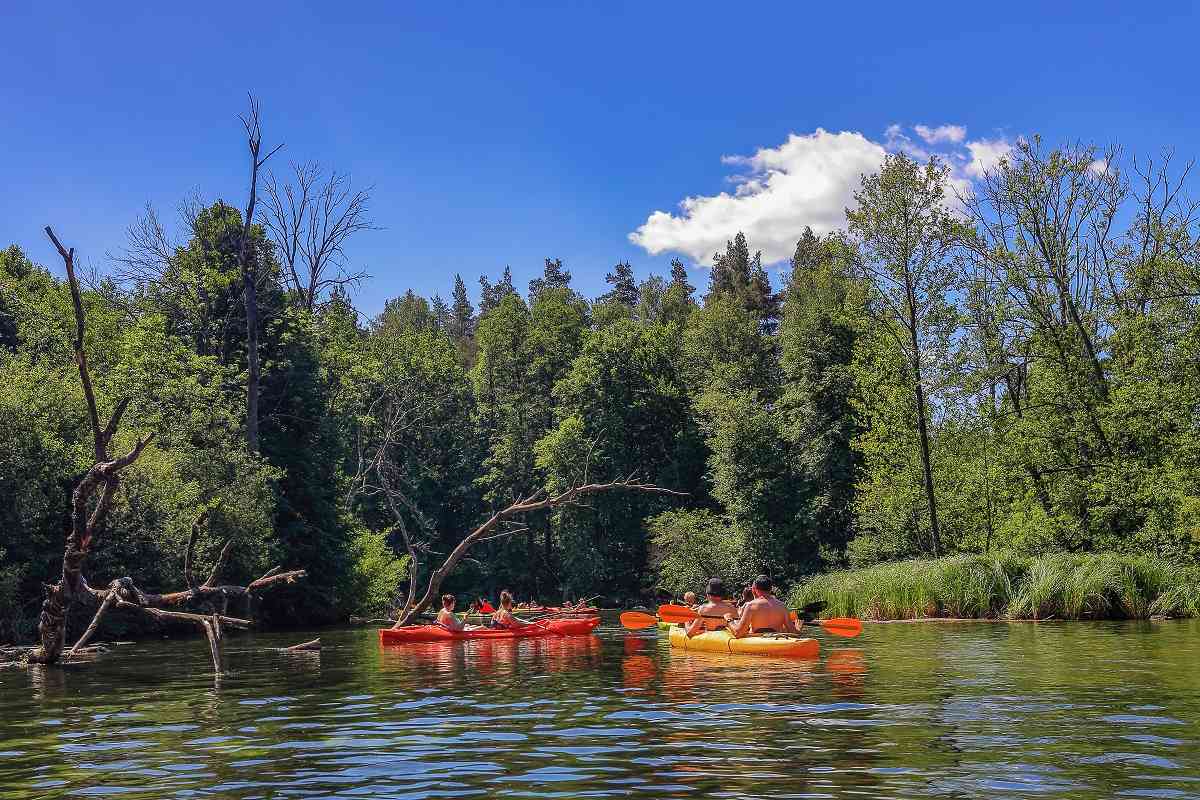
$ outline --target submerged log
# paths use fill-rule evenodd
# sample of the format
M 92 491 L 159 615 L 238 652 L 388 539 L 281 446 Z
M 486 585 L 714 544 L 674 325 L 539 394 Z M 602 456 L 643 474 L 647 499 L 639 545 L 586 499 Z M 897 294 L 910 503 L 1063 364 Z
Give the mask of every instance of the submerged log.
M 277 648 L 281 652 L 313 652 L 321 650 L 321 639 L 318 638 L 313 640 L 282 648 Z

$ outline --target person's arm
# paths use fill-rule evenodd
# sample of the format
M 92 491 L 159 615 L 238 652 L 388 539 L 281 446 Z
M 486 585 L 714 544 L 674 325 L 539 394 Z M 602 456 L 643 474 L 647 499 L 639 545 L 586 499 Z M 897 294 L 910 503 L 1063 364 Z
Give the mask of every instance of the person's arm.
M 453 631 L 460 631 L 464 629 L 464 624 L 452 613 L 444 609 L 438 613 L 437 622 L 447 629 Z
M 740 638 L 748 632 L 750 625 L 750 604 L 748 603 L 741 608 L 740 616 L 734 617 L 736 615 L 726 615 L 727 627 L 732 635 L 736 638 Z
M 704 620 L 701 618 L 696 618 L 689 621 L 685 624 L 685 633 L 689 639 L 707 630 Z

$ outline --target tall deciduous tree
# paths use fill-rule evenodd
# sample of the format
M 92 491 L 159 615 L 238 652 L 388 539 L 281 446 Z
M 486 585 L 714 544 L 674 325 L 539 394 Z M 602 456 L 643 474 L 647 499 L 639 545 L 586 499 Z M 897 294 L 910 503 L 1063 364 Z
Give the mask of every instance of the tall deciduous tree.
M 934 157 L 923 166 L 902 154 L 888 154 L 879 173 L 863 177 L 860 189 L 855 193 L 856 207 L 845 211 L 857 266 L 873 291 L 870 307 L 882 324 L 900 333 L 893 339 L 905 357 L 914 399 L 932 554 L 941 553 L 937 507 L 931 458 L 928 387 L 930 359 L 945 351 L 956 320 L 952 300 L 960 276 L 951 256 L 965 235 L 964 225 L 947 207 L 948 168 Z
M 272 172 L 266 176 L 264 222 L 276 247 L 283 270 L 284 281 L 297 306 L 311 312 L 321 297 L 335 288 L 344 288 L 367 277 L 365 271 L 346 269 L 344 248 L 349 238 L 359 232 L 376 229 L 369 216 L 369 188 L 355 189 L 348 176 L 333 171 L 327 174 L 317 162 L 292 163 L 290 176 L 280 179 Z

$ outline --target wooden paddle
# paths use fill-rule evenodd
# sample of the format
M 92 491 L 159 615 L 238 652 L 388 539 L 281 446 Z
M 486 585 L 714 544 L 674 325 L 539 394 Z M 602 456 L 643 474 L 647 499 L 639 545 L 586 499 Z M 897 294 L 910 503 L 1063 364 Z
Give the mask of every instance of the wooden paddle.
M 853 618 L 835 618 L 816 620 L 804 620 L 804 624 L 817 624 L 824 630 L 832 634 L 849 638 L 857 637 L 862 631 L 862 624 L 860 620 Z M 668 605 L 659 606 L 658 615 L 663 621 L 671 623 L 679 623 L 702 617 L 716 619 L 724 619 L 717 615 L 702 615 L 686 606 Z M 809 613 L 807 606 L 801 613 Z

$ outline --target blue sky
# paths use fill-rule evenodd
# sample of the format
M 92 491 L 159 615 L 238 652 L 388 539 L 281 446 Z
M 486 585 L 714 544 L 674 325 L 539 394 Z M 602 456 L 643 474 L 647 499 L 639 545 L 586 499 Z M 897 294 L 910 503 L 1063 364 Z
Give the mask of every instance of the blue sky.
M 1147 153 L 1174 146 L 1181 157 L 1193 157 L 1200 127 L 1194 51 L 1200 16 L 1194 4 L 944 4 L 522 3 L 192 4 L 184 11 L 113 3 L 2 2 L 6 46 L 0 50 L 1 151 L 0 243 L 18 242 L 36 261 L 55 266 L 41 229 L 47 223 L 101 269 L 147 201 L 167 216 L 193 190 L 243 206 L 247 171 L 238 116 L 251 89 L 262 101 L 266 143 L 287 145 L 277 159 L 316 159 L 374 187 L 373 218 L 385 229 L 361 234 L 348 249 L 351 261 L 374 276 L 355 296 L 368 314 L 405 288 L 447 296 L 457 271 L 477 294 L 477 276 L 511 265 L 519 287 L 540 271 L 543 257 L 561 257 L 586 295 L 604 291 L 603 276 L 617 260 L 631 260 L 639 275 L 666 271 L 673 251 L 694 264 L 730 225 L 750 228 L 751 245 L 778 251 L 807 224 L 825 225 L 838 212 L 849 175 L 883 149 L 937 151 L 951 158 L 962 181 L 970 181 L 972 158 L 1037 132 L 1052 142 L 1081 139 Z M 640 247 L 629 239 L 656 210 L 669 213 L 645 230 Z M 701 198 L 689 217 L 678 205 L 685 197 Z

